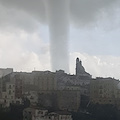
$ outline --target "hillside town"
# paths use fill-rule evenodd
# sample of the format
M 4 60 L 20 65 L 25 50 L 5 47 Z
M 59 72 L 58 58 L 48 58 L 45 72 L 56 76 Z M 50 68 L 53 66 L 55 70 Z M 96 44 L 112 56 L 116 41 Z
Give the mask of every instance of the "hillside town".
M 22 110 L 23 120 L 73 120 L 72 113 L 78 112 L 82 112 L 86 114 L 90 114 L 90 113 L 86 111 L 86 107 L 88 107 L 92 104 L 94 104 L 107 105 L 105 104 L 114 105 L 119 111 L 120 107 L 120 81 L 117 79 L 109 77 L 105 78 L 101 77 L 92 78 L 92 75 L 91 75 L 85 71 L 85 69 L 82 64 L 82 61 L 77 58 L 76 61 L 76 71 L 75 75 L 71 75 L 66 73 L 62 70 L 59 70 L 55 72 L 47 71 L 43 71 L 21 72 L 14 72 L 12 68 L 2 69 L 1 67 L 0 72 L 0 107 L 5 110 L 9 110 L 10 106 L 13 105 L 24 105 L 26 100 L 30 104 L 28 105 Z

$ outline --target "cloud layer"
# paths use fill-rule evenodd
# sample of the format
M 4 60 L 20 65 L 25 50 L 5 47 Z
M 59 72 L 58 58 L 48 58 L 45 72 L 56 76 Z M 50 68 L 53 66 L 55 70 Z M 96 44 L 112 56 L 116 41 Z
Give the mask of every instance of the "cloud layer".
M 87 24 L 88 23 L 94 22 L 99 19 L 97 17 L 103 13 L 104 13 L 107 15 L 108 15 L 115 12 L 114 11 L 118 8 L 119 8 L 120 3 L 119 0 L 89 0 L 91 1 L 87 0 L 66 0 L 70 7 L 70 19 L 72 22 L 73 23 L 77 24 L 77 26 L 82 25 L 82 26 Z M 25 21 L 28 16 L 29 15 L 33 17 L 33 19 L 35 19 L 41 23 L 47 23 L 47 14 L 49 14 L 49 12 L 47 10 L 46 5 L 47 3 L 51 3 L 57 1 L 59 2 L 59 0 L 49 0 L 51 1 L 45 0 L 24 0 L 26 1 L 22 0 L 0 0 L 0 3 L 3 14 L 4 14 L 3 10 L 7 8 L 10 11 L 6 13 L 8 17 L 12 16 L 14 18 L 18 17 L 18 20 L 23 18 Z M 18 14 L 22 11 L 23 13 L 23 11 L 25 12 L 23 16 L 23 14 Z M 9 22 L 9 19 L 5 19 L 8 20 Z M 59 5 L 58 7 L 60 7 Z M 62 8 L 61 9 L 62 11 Z M 57 16 L 57 13 L 56 14 Z
M 0 32 L 3 34 L 0 34 L 0 59 L 1 63 L 0 66 L 4 68 L 9 67 L 11 67 L 18 71 L 30 71 L 34 70 L 34 67 L 37 70 L 45 70 L 50 69 L 50 65 L 49 45 L 41 40 L 40 41 L 39 34 L 35 33 L 29 34 L 24 31 L 17 30 L 16 33 L 12 33 Z
M 20 30 L 16 31 L 17 35 L 14 33 L 9 33 L 3 32 L 0 35 L 1 40 L 0 41 L 0 66 L 4 68 L 9 67 L 15 68 L 14 69 L 14 71 L 27 71 L 29 72 L 35 69 L 36 70 L 51 70 L 50 63 L 50 59 L 49 46 L 50 45 L 39 39 L 39 34 L 35 33 L 33 34 L 29 34 L 24 31 L 18 31 Z M 107 76 L 118 78 L 120 79 L 120 73 L 119 75 L 120 67 L 120 57 L 111 56 L 107 55 L 90 55 L 86 53 L 72 52 L 69 57 L 70 57 L 70 72 L 71 74 L 75 74 L 75 63 L 76 57 L 79 57 L 82 61 L 84 68 L 85 66 L 86 71 L 90 73 L 94 77 L 100 76 L 105 77 L 109 77 Z M 39 46 L 38 44 L 38 39 L 40 42 Z M 29 42 L 30 38 L 31 40 L 31 42 Z M 30 47 L 29 49 L 27 48 Z
M 50 63 L 50 55 L 49 48 L 50 46 L 48 42 L 41 38 L 40 33 L 41 28 L 41 24 L 47 24 L 47 19 L 46 4 L 47 0 L 35 0 L 37 1 L 29 0 L 0 0 L 0 62 L 0 67 L 12 67 L 18 71 L 31 71 L 35 69 L 38 70 L 47 70 L 47 69 L 51 70 Z M 75 66 L 75 61 L 76 57 L 80 57 L 83 62 L 83 64 L 88 72 L 95 76 L 110 76 L 120 78 L 119 74 L 120 68 L 119 70 L 119 65 L 120 57 L 113 56 L 114 52 L 113 53 L 112 56 L 102 53 L 105 52 L 103 48 L 108 48 L 113 50 L 116 48 L 112 46 L 107 46 L 109 42 L 117 40 L 118 36 L 114 35 L 111 40 L 110 37 L 106 38 L 104 36 L 100 38 L 99 33 L 95 33 L 95 38 L 93 38 L 91 34 L 86 34 L 86 38 L 85 42 L 81 42 L 78 38 L 82 39 L 79 35 L 75 45 L 73 41 L 72 44 L 76 47 L 76 43 L 82 49 L 77 49 L 79 50 L 74 49 L 70 54 L 70 72 L 74 74 Z M 87 25 L 96 26 L 100 25 L 105 27 L 102 28 L 108 31 L 109 25 L 112 24 L 114 29 L 118 28 L 119 22 L 119 16 L 116 16 L 115 13 L 119 13 L 119 7 L 120 3 L 119 0 L 70 0 L 70 14 L 69 19 L 72 25 L 73 24 L 78 28 L 85 26 L 87 30 L 90 29 Z M 97 36 L 102 41 L 106 40 L 107 41 L 105 45 L 101 44 L 102 48 L 98 45 L 103 42 L 97 43 L 96 44 L 96 40 Z M 106 22 L 111 21 L 108 26 L 104 26 L 107 24 L 101 24 L 101 20 L 105 21 L 103 19 L 107 18 Z M 93 45 L 92 43 L 97 46 L 101 50 L 97 51 L 91 49 Z M 74 41 L 77 38 L 73 37 L 72 40 Z M 106 32 L 104 33 L 100 33 L 105 36 Z M 102 50 L 101 54 L 98 52 Z M 117 49 L 117 53 L 120 48 Z

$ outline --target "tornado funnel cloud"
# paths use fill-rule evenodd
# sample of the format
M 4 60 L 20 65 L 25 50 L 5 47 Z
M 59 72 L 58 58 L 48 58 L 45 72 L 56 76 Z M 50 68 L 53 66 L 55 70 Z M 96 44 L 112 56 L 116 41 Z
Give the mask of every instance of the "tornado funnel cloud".
M 66 70 L 64 71 L 69 72 L 69 66 L 68 45 L 69 29 L 69 0 L 49 0 L 47 1 L 48 15 L 48 21 L 50 37 L 50 43 L 51 59 L 52 69 L 53 71 L 61 69 Z

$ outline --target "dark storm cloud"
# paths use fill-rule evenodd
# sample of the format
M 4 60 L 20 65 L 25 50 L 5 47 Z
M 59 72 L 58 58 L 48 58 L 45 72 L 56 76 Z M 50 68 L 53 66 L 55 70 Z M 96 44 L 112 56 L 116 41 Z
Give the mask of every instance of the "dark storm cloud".
M 12 8 L 7 8 L 1 5 L 0 6 L 0 29 L 5 30 L 7 29 L 8 31 L 12 31 L 12 29 L 20 29 L 30 32 L 32 32 L 38 28 L 39 23 L 35 21 L 37 20 L 32 17 L 32 16 L 21 10 L 17 10 L 17 11 L 16 13 L 16 9 Z
M 70 1 L 70 19 L 72 22 L 72 23 L 80 25 L 89 23 L 96 20 L 96 18 L 102 11 L 107 12 L 108 8 L 109 9 L 115 10 L 112 8 L 115 8 L 114 4 L 118 2 L 119 5 L 119 1 L 117 0 L 64 0 L 65 3 L 68 2 L 67 4 L 69 4 Z M 15 8 L 15 12 L 18 12 L 20 10 L 24 11 L 31 15 L 40 22 L 42 23 L 46 23 L 47 21 L 47 14 L 49 13 L 46 8 L 46 3 L 52 4 L 54 6 L 56 5 L 51 3 L 56 1 L 60 2 L 60 0 L 0 0 L 0 4 L 8 8 L 9 9 L 13 8 L 14 10 Z M 58 6 L 59 7 L 61 7 L 61 11 L 62 10 L 62 6 Z M 57 16 L 57 13 L 54 14 Z M 57 4 L 56 7 L 57 8 Z
M 18 10 L 25 10 L 23 11 L 27 12 L 37 19 L 41 22 L 45 22 L 46 18 L 45 9 L 44 0 L 0 0 L 0 3 L 8 8 L 11 8 L 9 9 L 14 8 L 16 9 L 16 13 L 17 11 Z
M 97 16 L 100 14 L 102 13 L 100 12 L 108 12 L 109 9 L 112 9 L 113 11 L 114 5 L 115 3 L 119 1 L 117 0 L 71 0 L 70 5 L 70 10 L 72 23 L 79 25 L 82 25 L 83 26 L 89 23 L 94 22 L 97 20 Z

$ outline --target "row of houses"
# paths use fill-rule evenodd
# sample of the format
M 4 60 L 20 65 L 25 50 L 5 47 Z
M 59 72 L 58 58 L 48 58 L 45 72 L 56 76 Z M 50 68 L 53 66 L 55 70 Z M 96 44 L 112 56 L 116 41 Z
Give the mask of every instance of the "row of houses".
M 33 71 L 29 73 L 25 72 L 13 72 L 13 70 L 6 69 L 6 73 L 5 74 L 5 70 L 2 72 L 0 80 L 0 103 L 3 105 L 8 107 L 11 103 L 22 103 L 22 98 L 25 97 L 29 99 L 32 105 L 33 104 L 37 104 L 42 105 L 46 107 L 54 107 L 53 103 L 57 103 L 55 105 L 57 106 L 56 109 L 73 111 L 77 111 L 80 108 L 81 98 L 82 95 L 87 96 L 89 102 L 96 104 L 96 103 L 103 104 L 113 104 L 118 106 L 120 105 L 119 100 L 120 102 L 120 84 L 119 80 L 113 78 L 107 77 L 109 78 L 100 78 L 102 77 L 93 78 L 90 74 L 86 72 L 84 67 L 82 66 L 82 62 L 77 57 L 76 62 L 76 73 L 75 75 L 71 75 L 66 73 L 62 70 L 60 70 L 55 72 L 45 71 Z
M 56 74 L 49 71 L 33 71 L 32 73 L 18 72 L 13 72 L 0 78 L 0 102 L 3 108 L 4 107 L 9 107 L 11 103 L 18 104 L 22 104 L 22 99 L 25 98 L 29 99 L 29 100 L 32 105 L 36 105 L 38 104 L 43 106 L 47 108 L 48 107 L 54 107 L 54 109 L 67 110 L 73 111 L 77 111 L 79 107 L 80 103 L 80 91 L 79 87 L 75 86 L 67 86 L 61 89 L 57 89 L 57 85 Z

